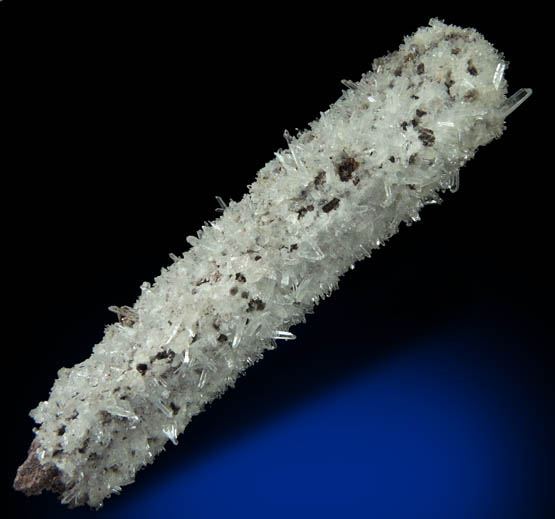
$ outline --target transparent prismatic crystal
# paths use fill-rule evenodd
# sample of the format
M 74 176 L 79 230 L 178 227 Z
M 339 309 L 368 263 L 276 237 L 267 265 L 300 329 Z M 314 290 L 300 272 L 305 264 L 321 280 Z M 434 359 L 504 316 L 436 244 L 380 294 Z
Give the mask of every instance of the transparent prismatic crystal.
M 342 97 L 298 136 L 285 134 L 288 146 L 263 167 L 240 202 L 225 203 L 220 197 L 221 216 L 187 239 L 191 247 L 151 283 L 143 282 L 141 294 L 133 307 L 110 307 L 117 315 L 117 322 L 107 327 L 103 340 L 95 346 L 91 357 L 70 369 L 62 368 L 48 398 L 30 413 L 39 426 L 27 460 L 19 469 L 14 486 L 32 495 L 46 489 L 59 493 L 63 504 L 101 506 L 104 499 L 134 481 L 136 472 L 151 462 L 169 440 L 175 445 L 190 419 L 233 384 L 239 375 L 279 341 L 296 339 L 288 328 L 305 320 L 316 304 L 336 288 L 341 275 L 392 236 L 403 222 L 416 222 L 423 206 L 439 201 L 441 190 L 457 190 L 459 170 L 481 146 L 502 135 L 505 117 L 531 94 L 529 88 L 506 99 L 505 60 L 479 33 L 434 21 L 406 39 L 399 50 L 374 61 L 371 71 L 356 82 L 346 81 Z

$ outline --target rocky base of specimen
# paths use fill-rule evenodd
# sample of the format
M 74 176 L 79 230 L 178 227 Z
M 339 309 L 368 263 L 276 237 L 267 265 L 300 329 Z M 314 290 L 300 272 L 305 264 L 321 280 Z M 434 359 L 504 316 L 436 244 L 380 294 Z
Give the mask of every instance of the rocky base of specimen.
M 61 474 L 53 465 L 46 468 L 41 465 L 37 451 L 39 450 L 39 443 L 35 437 L 29 449 L 27 458 L 23 464 L 18 468 L 15 480 L 13 486 L 15 490 L 20 491 L 28 496 L 39 495 L 44 491 L 50 491 L 61 496 L 65 492 L 66 488 L 61 479 Z

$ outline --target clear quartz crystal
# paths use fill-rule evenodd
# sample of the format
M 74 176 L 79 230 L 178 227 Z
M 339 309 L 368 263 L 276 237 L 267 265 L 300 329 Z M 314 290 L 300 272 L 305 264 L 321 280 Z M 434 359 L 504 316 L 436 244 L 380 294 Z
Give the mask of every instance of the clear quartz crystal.
M 133 307 L 111 308 L 118 316 L 89 358 L 70 369 L 61 369 L 48 399 L 30 413 L 37 423 L 38 459 L 44 470 L 55 468 L 63 488 L 62 503 L 100 506 L 104 499 L 133 481 L 137 470 L 152 462 L 168 441 L 175 443 L 193 416 L 225 391 L 247 367 L 259 360 L 266 349 L 275 347 L 276 341 L 296 338 L 289 330 L 337 287 L 340 277 L 395 233 L 402 222 L 411 223 L 419 220 L 419 211 L 427 204 L 438 203 L 440 191 L 458 188 L 460 167 L 481 147 L 502 134 L 505 117 L 529 96 L 527 88 L 506 99 L 505 63 L 497 51 L 473 29 L 463 29 L 431 19 L 429 26 L 406 38 L 399 50 L 373 62 L 372 70 L 357 81 L 345 81 L 343 96 L 304 131 L 295 135 L 285 134 L 287 146 L 265 165 L 241 201 L 227 204 L 218 196 L 221 215 L 186 240 L 192 246 L 180 257 L 172 255 L 173 263 L 152 283 L 142 283 L 142 292 Z

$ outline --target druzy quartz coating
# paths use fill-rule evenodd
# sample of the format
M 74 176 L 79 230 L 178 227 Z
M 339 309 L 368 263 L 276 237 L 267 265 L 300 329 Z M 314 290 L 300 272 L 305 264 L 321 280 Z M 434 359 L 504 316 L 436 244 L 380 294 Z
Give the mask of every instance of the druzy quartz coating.
M 133 482 L 137 471 L 151 462 L 169 440 L 174 444 L 194 415 L 233 384 L 239 375 L 279 341 L 295 339 L 289 327 L 304 321 L 317 303 L 337 288 L 340 277 L 356 262 L 368 256 L 399 229 L 400 224 L 418 221 L 421 208 L 439 201 L 441 191 L 457 189 L 460 168 L 480 147 L 503 134 L 505 117 L 532 93 L 528 88 L 506 98 L 505 60 L 478 32 L 445 24 L 435 19 L 405 40 L 399 50 L 374 61 L 372 69 L 357 82 L 347 81 L 341 98 L 297 136 L 286 134 L 287 146 L 261 169 L 241 201 L 227 204 L 219 198 L 222 214 L 187 240 L 191 247 L 151 283 L 141 285 L 142 292 L 133 306 L 111 307 L 117 316 L 89 358 L 70 369 L 62 368 L 48 398 L 30 413 L 38 425 L 27 459 L 18 471 L 14 487 L 31 495 L 46 489 L 57 493 L 64 504 L 101 506 L 105 498 Z

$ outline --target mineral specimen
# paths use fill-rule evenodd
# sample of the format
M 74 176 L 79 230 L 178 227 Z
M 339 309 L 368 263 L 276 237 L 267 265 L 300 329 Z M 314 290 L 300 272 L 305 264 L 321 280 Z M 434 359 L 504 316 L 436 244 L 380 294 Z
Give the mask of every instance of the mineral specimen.
M 175 443 L 189 422 L 206 404 L 223 393 L 246 368 L 261 358 L 264 351 L 276 347 L 276 341 L 295 339 L 289 328 L 303 321 L 316 304 L 336 288 L 341 275 L 393 235 L 402 223 L 416 222 L 423 206 L 439 202 L 442 190 L 457 190 L 460 168 L 481 146 L 502 135 L 505 117 L 532 92 L 527 88 L 506 99 L 505 60 L 477 31 L 450 26 L 435 19 L 407 39 L 397 51 L 373 62 L 372 70 L 356 82 L 346 81 L 343 96 L 304 131 L 295 136 L 285 134 L 288 145 L 261 169 L 243 200 L 227 205 L 219 198 L 222 215 L 186 241 L 192 246 L 152 283 L 145 282 L 135 306 L 111 307 L 118 316 L 88 359 L 70 369 L 62 368 L 48 398 L 30 413 L 39 426 L 27 460 L 18 471 L 14 487 L 31 495 L 49 489 L 59 494 L 63 504 L 101 506 L 104 499 L 132 482 L 137 471 L 153 461 L 168 440 Z

